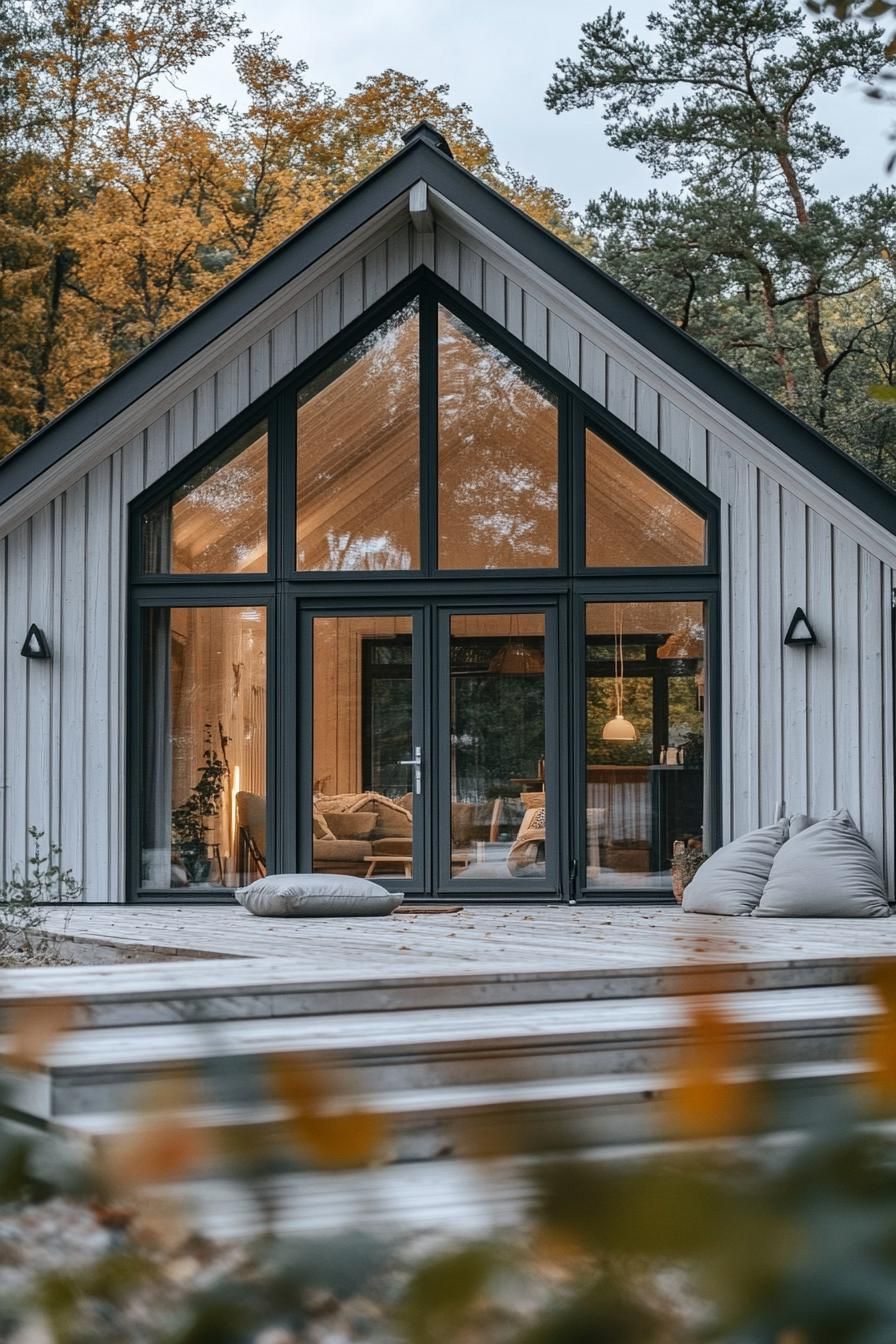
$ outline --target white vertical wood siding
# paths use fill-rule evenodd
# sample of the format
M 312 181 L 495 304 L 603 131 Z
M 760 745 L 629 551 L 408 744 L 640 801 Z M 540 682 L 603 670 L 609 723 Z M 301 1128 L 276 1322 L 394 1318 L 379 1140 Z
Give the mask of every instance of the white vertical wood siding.
M 891 890 L 894 876 L 891 596 L 895 555 L 873 554 L 844 529 L 786 485 L 743 447 L 700 420 L 699 396 L 687 411 L 601 345 L 600 324 L 573 323 L 487 257 L 438 223 L 434 241 L 404 225 L 325 282 L 291 314 L 229 360 L 0 543 L 0 700 L 5 706 L 0 753 L 0 873 L 24 861 L 29 823 L 62 845 L 65 860 L 84 881 L 88 900 L 119 900 L 123 896 L 126 549 L 127 503 L 423 262 L 649 442 L 721 498 L 723 588 L 721 642 L 723 840 L 772 819 L 777 801 L 815 813 L 847 805 L 883 857 Z M 797 604 L 805 607 L 820 639 L 814 650 L 784 649 L 783 631 Z M 24 659 L 18 653 L 30 620 L 45 628 L 55 657 L 48 663 Z

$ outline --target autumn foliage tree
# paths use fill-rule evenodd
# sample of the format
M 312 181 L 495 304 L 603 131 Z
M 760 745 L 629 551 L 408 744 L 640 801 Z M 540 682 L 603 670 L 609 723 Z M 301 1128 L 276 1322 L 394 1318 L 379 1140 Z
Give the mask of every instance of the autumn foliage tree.
M 500 164 L 487 137 L 464 104 L 452 104 L 448 89 L 390 70 L 364 80 L 344 99 L 310 77 L 305 64 L 286 55 L 274 35 L 249 35 L 230 0 L 35 0 L 0 0 L 0 343 L 0 455 L 16 444 L 308 220 L 402 145 L 400 134 L 423 116 L 438 122 L 461 162 L 552 226 L 572 237 L 570 205 L 558 194 Z M 223 106 L 212 97 L 186 98 L 177 88 L 197 60 L 229 43 L 243 94 L 234 106 Z

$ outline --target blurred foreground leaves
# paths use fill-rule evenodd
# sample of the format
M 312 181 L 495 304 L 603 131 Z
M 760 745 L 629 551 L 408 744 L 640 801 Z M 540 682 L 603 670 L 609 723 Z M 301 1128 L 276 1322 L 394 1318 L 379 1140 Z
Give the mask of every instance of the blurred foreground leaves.
M 220 1066 L 210 1079 L 199 1071 L 146 1091 L 138 1124 L 101 1147 L 98 1158 L 57 1139 L 8 1126 L 0 1131 L 0 1338 L 22 1344 L 342 1344 L 363 1339 L 379 1344 L 823 1344 L 891 1344 L 896 1338 L 896 1159 L 891 1120 L 896 1099 L 896 969 L 886 965 L 874 974 L 882 1015 L 862 1046 L 868 1069 L 856 1085 L 820 1105 L 810 1090 L 795 1128 L 792 1097 L 783 1105 L 778 1087 L 745 1061 L 742 1035 L 720 1007 L 697 1005 L 672 1087 L 663 1094 L 659 1112 L 669 1133 L 689 1140 L 580 1156 L 574 1134 L 556 1129 L 556 1152 L 529 1155 L 528 1208 L 497 1221 L 502 1231 L 465 1238 L 440 1229 L 438 1207 L 432 1209 L 433 1234 L 413 1237 L 387 1220 L 301 1240 L 277 1235 L 265 1181 L 292 1165 L 359 1170 L 386 1159 L 389 1139 L 381 1118 L 303 1058 L 243 1061 L 238 1077 Z M 255 1231 L 217 1243 L 197 1234 L 183 1194 L 193 1177 L 223 1170 L 255 1199 Z M 15 1023 L 6 1058 L 17 1066 L 44 1056 L 72 1013 L 38 1008 Z M 192 1118 L 212 1087 L 224 1090 L 230 1103 L 266 1101 L 273 1119 L 270 1127 L 201 1128 Z M 425 1168 L 409 1162 L 401 1169 L 410 1188 L 426 1179 Z M 523 1123 L 507 1137 L 508 1151 L 520 1152 Z M 483 1191 L 496 1168 L 493 1160 L 481 1162 Z

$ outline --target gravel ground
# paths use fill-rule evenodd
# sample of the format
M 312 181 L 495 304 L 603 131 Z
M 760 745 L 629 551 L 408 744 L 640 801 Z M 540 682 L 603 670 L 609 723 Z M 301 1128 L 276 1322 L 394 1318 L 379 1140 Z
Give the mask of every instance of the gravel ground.
M 405 1337 L 390 1320 L 414 1267 L 436 1250 L 445 1251 L 444 1238 L 419 1236 L 383 1250 L 352 1235 L 325 1247 L 275 1242 L 244 1248 L 237 1244 L 217 1244 L 192 1236 L 183 1225 L 154 1211 L 83 1205 L 70 1199 L 54 1198 L 42 1203 L 7 1206 L 0 1214 L 0 1337 L 10 1344 L 57 1344 L 39 1304 L 61 1300 L 72 1344 L 157 1344 L 186 1322 L 186 1301 L 225 1285 L 231 1294 L 251 1293 L 263 1270 L 275 1263 L 314 1284 L 314 1263 L 325 1266 L 319 1278 L 331 1281 L 331 1288 L 309 1286 L 301 1297 L 306 1320 L 298 1334 L 274 1320 L 255 1333 L 253 1344 L 400 1344 Z M 446 1344 L 499 1344 L 512 1338 L 563 1285 L 570 1272 L 540 1265 L 537 1272 L 515 1273 L 495 1282 L 488 1300 Z M 519 1257 L 528 1258 L 521 1239 Z

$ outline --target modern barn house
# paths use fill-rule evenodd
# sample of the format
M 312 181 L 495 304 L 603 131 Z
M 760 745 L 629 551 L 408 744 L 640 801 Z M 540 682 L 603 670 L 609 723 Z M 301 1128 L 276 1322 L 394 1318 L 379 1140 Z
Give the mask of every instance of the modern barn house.
M 91 901 L 216 901 L 267 870 L 367 874 L 417 897 L 536 901 L 670 901 L 670 862 L 676 843 L 709 849 L 774 818 L 779 803 L 817 815 L 845 805 L 881 856 L 892 895 L 894 869 L 893 630 L 896 494 L 459 166 L 439 133 L 421 123 L 393 159 L 0 464 L 1 873 L 25 861 L 30 825 L 58 845 Z

